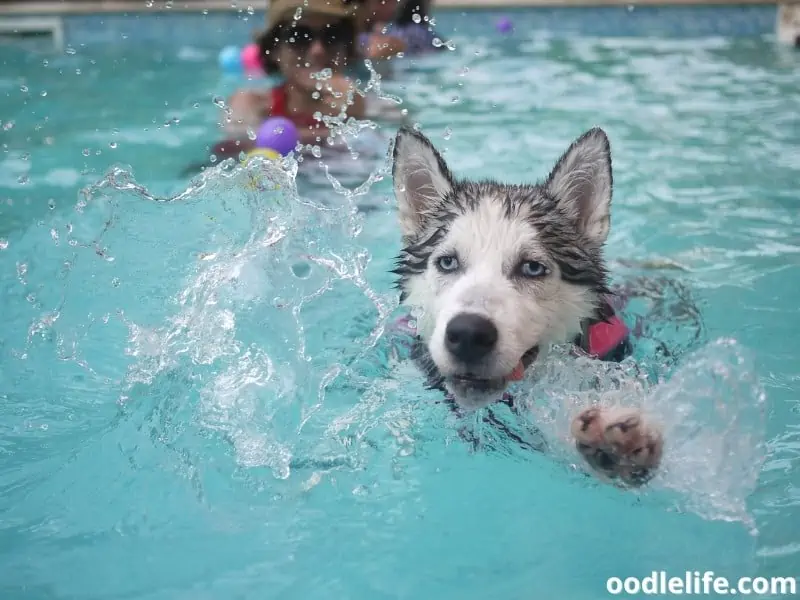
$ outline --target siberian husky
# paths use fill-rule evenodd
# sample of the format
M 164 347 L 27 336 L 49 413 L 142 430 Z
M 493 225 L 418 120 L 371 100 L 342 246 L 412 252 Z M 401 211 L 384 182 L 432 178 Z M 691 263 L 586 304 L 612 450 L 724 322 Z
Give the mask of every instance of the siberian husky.
M 612 172 L 609 140 L 599 127 L 588 131 L 570 145 L 542 184 L 508 185 L 493 181 L 474 181 L 456 178 L 428 138 L 411 128 L 402 127 L 395 137 L 393 153 L 393 182 L 403 243 L 396 270 L 402 303 L 415 315 L 419 345 L 418 363 L 426 375 L 464 410 L 480 409 L 501 399 L 509 382 L 523 379 L 525 370 L 554 344 L 585 339 L 590 325 L 609 322 L 607 271 L 602 252 L 610 227 Z M 598 476 L 622 485 L 639 487 L 648 481 L 659 466 L 664 442 L 660 430 L 635 409 L 612 410 L 589 406 L 574 418 L 571 428 L 579 452 Z

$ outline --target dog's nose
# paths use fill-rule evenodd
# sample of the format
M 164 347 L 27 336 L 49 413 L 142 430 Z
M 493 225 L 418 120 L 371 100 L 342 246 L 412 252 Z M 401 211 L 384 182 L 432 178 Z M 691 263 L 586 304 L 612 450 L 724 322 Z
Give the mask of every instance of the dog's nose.
M 456 358 L 467 363 L 475 362 L 483 358 L 492 351 L 498 339 L 498 331 L 494 324 L 486 318 L 475 314 L 463 313 L 454 317 L 448 324 L 445 333 L 447 350 Z

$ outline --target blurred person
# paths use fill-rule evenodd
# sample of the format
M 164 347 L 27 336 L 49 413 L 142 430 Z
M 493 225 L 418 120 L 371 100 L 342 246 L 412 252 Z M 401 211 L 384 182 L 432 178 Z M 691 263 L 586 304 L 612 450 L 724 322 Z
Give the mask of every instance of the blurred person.
M 257 38 L 262 66 L 267 74 L 280 76 L 283 82 L 268 90 L 247 89 L 236 91 L 229 100 L 223 123 L 227 140 L 216 145 L 213 151 L 219 157 L 236 156 L 255 147 L 247 132 L 255 132 L 267 118 L 281 116 L 289 119 L 297 126 L 301 144 L 315 144 L 329 135 L 329 130 L 322 120 L 323 116 L 338 116 L 343 113 L 352 118 L 363 118 L 365 110 L 363 97 L 356 91 L 354 82 L 344 72 L 356 62 L 357 27 L 354 8 L 338 0 L 272 0 L 268 9 L 266 29 Z M 330 68 L 330 77 L 322 78 L 320 72 Z
M 401 4 L 395 18 L 386 28 L 387 34 L 402 41 L 404 46 L 404 55 L 411 57 L 441 50 L 445 48 L 444 41 L 438 36 L 430 22 L 430 0 L 405 0 Z
M 439 50 L 444 47 L 444 42 L 436 43 L 437 35 L 429 22 L 430 0 L 349 0 L 356 8 L 357 20 L 361 30 L 359 37 L 359 48 L 363 57 L 378 60 L 394 57 L 401 53 L 403 56 L 412 57 Z

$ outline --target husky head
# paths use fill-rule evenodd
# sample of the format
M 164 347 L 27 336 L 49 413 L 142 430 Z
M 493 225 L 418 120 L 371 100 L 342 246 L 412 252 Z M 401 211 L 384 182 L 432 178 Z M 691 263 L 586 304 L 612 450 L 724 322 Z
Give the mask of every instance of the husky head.
M 543 183 L 527 185 L 507 185 L 491 181 L 456 180 L 441 155 L 425 136 L 405 126 L 396 135 L 393 153 L 393 179 L 403 243 L 396 270 L 402 303 L 413 310 L 429 373 L 444 386 L 464 408 L 480 408 L 500 398 L 509 381 L 521 379 L 525 369 L 551 344 L 574 340 L 585 321 L 596 316 L 607 288 L 607 274 L 602 252 L 609 230 L 612 181 L 610 150 L 607 135 L 598 127 L 585 133 L 567 149 Z

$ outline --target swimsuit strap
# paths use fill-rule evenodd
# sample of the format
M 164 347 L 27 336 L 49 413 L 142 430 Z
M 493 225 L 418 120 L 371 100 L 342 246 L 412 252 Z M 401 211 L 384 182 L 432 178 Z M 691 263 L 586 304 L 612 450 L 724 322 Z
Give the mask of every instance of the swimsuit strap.
M 271 93 L 272 107 L 271 105 L 270 115 L 275 116 L 288 117 L 286 108 L 287 102 L 287 96 L 286 87 L 285 84 L 272 88 Z
M 312 126 L 318 123 L 312 114 L 297 113 L 290 115 L 288 109 L 287 93 L 286 84 L 283 85 L 277 86 L 271 90 L 272 99 L 272 104 L 270 116 L 275 117 L 284 117 L 289 119 L 299 126 Z

